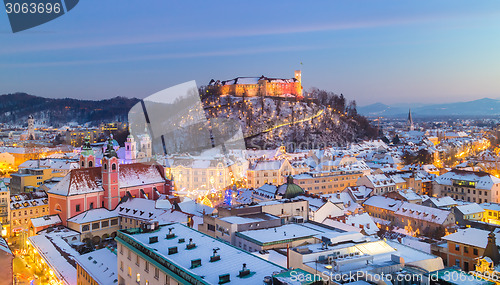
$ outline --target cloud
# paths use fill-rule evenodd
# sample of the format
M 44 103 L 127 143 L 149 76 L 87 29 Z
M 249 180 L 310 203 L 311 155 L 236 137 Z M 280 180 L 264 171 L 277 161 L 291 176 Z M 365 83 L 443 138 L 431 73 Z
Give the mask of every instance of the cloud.
M 149 44 L 184 41 L 194 41 L 208 39 L 227 39 L 248 37 L 271 36 L 306 33 L 339 31 L 343 30 L 364 29 L 405 25 L 458 18 L 458 16 L 450 16 L 436 15 L 432 16 L 424 16 L 386 19 L 380 19 L 369 21 L 361 21 L 337 23 L 314 23 L 295 25 L 286 25 L 274 27 L 259 27 L 248 29 L 234 29 L 225 30 L 192 32 L 173 34 L 168 34 L 164 33 L 134 36 L 127 34 L 115 37 L 97 38 L 93 30 L 91 35 L 76 35 L 82 38 L 81 40 L 45 43 L 38 43 L 35 45 L 31 45 L 8 47 L 6 45 L 0 46 L 0 54 L 10 54 L 36 52 L 93 48 L 103 48 L 120 46 Z M 485 17 L 485 15 L 469 15 L 469 17 Z M 499 16 L 495 12 L 493 16 Z
M 0 64 L 0 67 L 11 68 L 40 67 L 60 66 L 83 65 L 93 65 L 128 62 L 172 59 L 195 58 L 203 57 L 234 56 L 282 52 L 304 51 L 307 50 L 318 50 L 328 48 L 327 46 L 305 46 L 280 46 L 274 47 L 252 48 L 211 51 L 193 52 L 173 53 L 167 53 L 129 57 L 124 57 L 109 59 L 85 60 L 55 61 L 20 63 L 8 63 Z

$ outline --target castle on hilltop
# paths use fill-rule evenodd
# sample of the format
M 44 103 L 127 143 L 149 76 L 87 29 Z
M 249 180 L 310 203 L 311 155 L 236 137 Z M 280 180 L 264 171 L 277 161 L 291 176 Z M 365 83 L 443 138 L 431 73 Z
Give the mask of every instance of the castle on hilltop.
M 216 80 L 212 79 L 207 86 L 207 91 L 211 92 L 216 95 L 230 95 L 242 97 L 268 96 L 285 97 L 302 97 L 301 71 L 296 69 L 294 78 L 286 79 L 265 77 L 263 74 L 261 77 L 236 77 L 236 78 L 224 81 Z

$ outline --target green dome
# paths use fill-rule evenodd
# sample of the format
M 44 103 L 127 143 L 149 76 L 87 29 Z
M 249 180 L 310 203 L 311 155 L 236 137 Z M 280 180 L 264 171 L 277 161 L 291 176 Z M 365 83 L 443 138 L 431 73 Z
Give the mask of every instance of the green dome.
M 294 198 L 305 193 L 303 189 L 299 186 L 293 182 L 293 177 L 288 175 L 287 179 L 287 183 L 280 185 L 277 190 L 277 195 L 281 195 L 283 198 L 287 199 Z

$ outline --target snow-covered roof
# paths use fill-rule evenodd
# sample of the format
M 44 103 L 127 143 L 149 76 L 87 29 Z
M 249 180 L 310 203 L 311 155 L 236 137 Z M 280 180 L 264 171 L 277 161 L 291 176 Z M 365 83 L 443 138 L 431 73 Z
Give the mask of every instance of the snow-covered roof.
M 92 167 L 94 168 L 73 169 L 58 183 L 51 188 L 49 193 L 66 196 L 98 192 L 104 191 L 102 184 L 102 176 L 101 167 Z M 139 163 L 134 163 L 132 164 L 121 164 L 119 167 L 119 187 L 122 188 L 137 186 L 145 186 L 147 185 L 166 182 L 160 166 L 155 164 L 150 165 Z
M 11 194 L 10 201 L 10 206 L 11 210 L 16 210 L 26 208 L 48 205 L 48 198 L 47 194 L 43 191 L 35 191 L 33 192 L 27 192 L 15 194 Z
M 480 204 L 481 207 L 486 210 L 499 211 L 500 211 L 500 204 L 494 203 L 484 203 Z
M 450 215 L 450 211 L 447 211 L 436 208 L 405 202 L 400 206 L 400 207 L 395 213 L 395 214 L 417 219 L 439 224 L 443 224 L 446 220 L 449 215 Z
M 7 241 L 2 237 L 0 237 L 0 250 L 5 252 L 9 254 L 12 254 L 12 252 L 9 247 Z
M 269 243 L 284 241 L 291 239 L 300 239 L 312 237 L 316 235 L 322 234 L 322 232 L 311 228 L 305 227 L 299 224 L 289 224 L 281 226 L 272 228 L 261 229 L 238 232 L 236 235 L 240 237 L 251 241 L 257 244 L 262 245 Z
M 460 211 L 461 213 L 465 215 L 472 214 L 480 213 L 484 212 L 484 209 L 479 205 L 475 203 L 471 203 L 469 204 L 456 206 L 456 209 Z
M 268 214 L 255 214 L 257 215 L 236 216 L 229 216 L 221 218 L 219 219 L 222 221 L 233 224 L 242 224 L 253 223 L 274 219 L 279 219 L 278 217 Z
M 360 229 L 362 226 L 366 234 L 371 235 L 375 234 L 377 233 L 379 229 L 373 220 L 371 216 L 367 213 L 362 213 L 364 214 L 351 215 L 347 216 L 346 219 L 346 224 L 349 224 Z
M 483 172 L 478 172 L 462 170 L 454 169 L 437 177 L 435 180 L 438 184 L 445 185 L 453 185 L 454 180 L 462 180 L 476 183 L 475 186 L 476 189 L 480 189 L 491 190 L 494 185 L 500 184 L 500 179 L 490 174 Z
M 284 268 L 233 246 L 178 223 L 161 226 L 158 231 L 143 233 L 137 233 L 133 230 L 123 230 L 119 232 L 118 236 L 123 235 L 126 240 L 130 239 L 132 242 L 137 243 L 150 250 L 147 254 L 153 258 L 161 259 L 166 262 L 172 263 L 191 276 L 210 284 L 218 284 L 220 274 L 230 274 L 230 282 L 224 284 L 256 284 L 262 282 L 265 276 L 269 276 L 276 271 L 280 272 Z M 247 276 L 243 279 L 237 277 L 244 264 L 253 274 Z M 218 248 L 217 254 L 220 255 L 220 260 L 213 262 L 208 262 L 209 258 L 213 255 L 213 248 Z M 191 261 L 198 258 L 202 259 L 201 266 L 192 268 Z M 172 232 L 177 237 L 169 240 L 164 238 L 169 232 L 169 228 L 172 228 Z M 178 247 L 178 253 L 168 255 L 168 247 Z M 150 237 L 158 236 L 162 242 L 152 243 L 149 242 Z M 196 247 L 190 249 L 185 249 L 191 238 Z M 179 244 L 179 238 L 183 238 L 185 242 Z
M 62 222 L 58 214 L 53 214 L 55 215 L 49 215 L 36 218 L 31 218 L 31 222 L 34 228 L 56 225 Z
M 112 211 L 109 210 L 105 208 L 97 208 L 95 209 L 91 209 L 74 216 L 67 220 L 69 222 L 80 224 L 88 223 L 105 219 L 108 219 L 118 217 L 118 214 L 116 210 Z
M 429 198 L 432 203 L 437 207 L 439 208 L 442 207 L 448 207 L 456 205 L 457 203 L 453 198 L 448 196 L 444 196 L 444 197 L 437 198 L 435 197 L 431 197 Z
M 28 238 L 33 246 L 37 250 L 40 255 L 54 272 L 60 281 L 61 279 L 65 284 L 70 285 L 77 284 L 77 273 L 75 261 L 75 257 L 80 254 L 68 244 L 61 236 L 57 234 L 44 232 Z
M 461 229 L 456 232 L 449 235 L 443 237 L 442 239 L 453 242 L 458 243 L 469 245 L 481 248 L 486 248 L 488 240 L 488 235 L 490 231 L 473 228 L 467 228 L 465 229 Z M 496 242 L 497 246 L 500 246 L 500 234 L 496 233 Z
M 372 196 L 363 203 L 363 205 L 366 205 L 379 208 L 385 209 L 391 211 L 397 211 L 403 203 L 402 201 L 397 201 L 397 200 L 381 196 Z
M 109 285 L 118 283 L 117 264 L 117 255 L 107 248 L 104 248 L 77 256 L 76 257 L 76 261 L 92 278 L 95 281 L 99 284 L 104 284 Z

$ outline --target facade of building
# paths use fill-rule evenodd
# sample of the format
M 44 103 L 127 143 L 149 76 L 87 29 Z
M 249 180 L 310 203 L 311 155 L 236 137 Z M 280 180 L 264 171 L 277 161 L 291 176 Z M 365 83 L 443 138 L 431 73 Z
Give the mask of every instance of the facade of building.
M 286 96 L 292 95 L 298 97 L 302 97 L 301 71 L 296 69 L 294 78 L 288 79 L 271 78 L 263 76 L 259 77 L 239 77 L 224 81 L 217 80 L 212 79 L 207 86 L 208 91 L 215 95 L 230 95 L 242 97 L 269 96 Z
M 447 242 L 447 249 L 446 253 L 447 257 L 447 266 L 456 266 L 467 272 L 474 269 L 474 265 L 477 259 L 478 258 L 483 256 L 488 242 L 489 231 L 472 228 L 465 228 L 467 229 L 460 230 L 454 233 L 441 238 Z M 495 244 L 499 245 L 498 240 Z
M 11 181 L 10 186 L 12 194 L 20 193 L 28 191 L 32 191 L 33 189 L 41 186 L 47 180 L 51 179 L 53 176 L 51 168 L 47 168 L 28 168 L 20 169 L 18 173 L 11 174 Z
M 31 192 L 16 194 L 12 194 L 10 198 L 10 223 L 9 236 L 20 234 L 25 231 L 27 232 L 29 228 L 30 219 L 44 216 L 49 214 L 49 206 L 48 197 L 46 193 L 42 191 L 34 191 L 36 192 Z
M 10 222 L 10 191 L 3 181 L 0 180 L 0 238 L 1 236 L 5 236 L 7 235 Z
M 361 171 L 316 171 L 314 172 L 310 172 L 299 174 L 294 176 L 294 182 L 302 187 L 306 191 L 313 194 L 330 194 L 342 192 L 347 187 L 355 186 L 358 179 L 364 175 Z
M 265 184 L 269 184 L 278 185 L 286 182 L 286 178 L 290 175 L 295 175 L 309 171 L 309 167 L 301 164 L 295 164 L 287 158 L 283 158 L 279 159 L 265 160 L 260 160 L 250 163 L 247 173 L 247 187 L 255 189 L 260 187 Z
M 91 209 L 72 217 L 66 221 L 68 228 L 80 233 L 81 241 L 87 244 L 91 239 L 94 244 L 99 244 L 100 242 L 109 238 L 114 238 L 119 227 L 119 223 L 118 214 L 114 211 L 110 211 L 105 208 L 98 208 L 94 209 Z
M 13 279 L 14 274 L 13 269 L 13 265 L 14 255 L 10 249 L 7 243 L 7 242 L 4 238 L 0 237 L 0 273 L 2 277 L 3 275 L 1 283 L 7 285 L 12 285 L 14 284 Z

